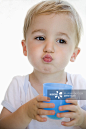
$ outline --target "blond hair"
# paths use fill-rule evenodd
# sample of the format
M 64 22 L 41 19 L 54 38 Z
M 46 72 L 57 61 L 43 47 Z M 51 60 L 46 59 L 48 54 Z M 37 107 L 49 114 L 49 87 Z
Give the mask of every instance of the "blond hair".
M 53 13 L 57 14 L 58 13 L 65 13 L 71 15 L 71 17 L 73 17 L 75 23 L 76 33 L 76 45 L 77 47 L 80 41 L 82 29 L 83 27 L 82 28 L 82 23 L 81 19 L 79 15 L 72 5 L 65 1 L 57 0 L 46 0 L 44 1 L 43 1 L 35 5 L 31 8 L 29 9 L 25 18 L 23 30 L 24 38 L 26 41 L 26 34 L 29 27 L 32 21 L 32 18 L 35 16 L 43 14 L 48 14 L 48 15 Z

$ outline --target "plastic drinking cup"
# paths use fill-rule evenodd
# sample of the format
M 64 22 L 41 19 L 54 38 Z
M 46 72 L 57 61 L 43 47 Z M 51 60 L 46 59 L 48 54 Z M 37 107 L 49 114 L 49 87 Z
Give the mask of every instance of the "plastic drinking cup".
M 71 103 L 66 103 L 66 101 L 64 101 L 68 98 L 72 98 L 71 97 L 72 86 L 67 84 L 55 83 L 44 83 L 43 86 L 43 96 L 46 96 L 50 98 L 50 101 L 48 102 L 43 101 L 45 102 L 43 103 L 54 103 L 55 105 L 55 107 L 53 108 L 43 108 L 46 110 L 55 110 L 55 114 L 53 115 L 47 115 L 47 117 L 51 118 L 49 119 L 54 119 L 59 120 L 64 118 L 59 118 L 55 115 L 58 113 L 66 112 L 70 112 L 68 110 L 62 111 L 59 110 L 59 106 L 65 105 L 69 105 Z

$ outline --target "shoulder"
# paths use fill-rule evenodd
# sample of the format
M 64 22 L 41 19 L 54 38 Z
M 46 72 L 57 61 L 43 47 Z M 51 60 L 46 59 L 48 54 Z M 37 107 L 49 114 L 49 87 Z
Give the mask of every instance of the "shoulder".
M 26 76 L 14 76 L 11 81 L 9 85 L 8 90 L 15 90 L 13 91 L 17 90 L 20 90 L 20 88 L 23 88 L 24 82 Z
M 12 82 L 23 83 L 24 83 L 25 77 L 26 76 L 14 76 L 12 80 Z
M 80 107 L 82 107 L 82 109 L 86 110 L 86 102 L 85 97 L 86 99 L 85 91 L 86 93 L 86 80 L 82 75 L 78 74 L 70 74 L 70 78 L 72 82 L 73 88 L 73 89 L 78 90 L 79 93 L 83 93 L 82 97 L 81 95 L 80 98 L 78 100 L 78 105 L 79 103 Z M 76 91 L 76 93 L 77 93 L 77 92 Z
M 78 74 L 70 74 L 70 76 L 73 86 L 80 89 L 86 89 L 86 80 L 82 75 Z

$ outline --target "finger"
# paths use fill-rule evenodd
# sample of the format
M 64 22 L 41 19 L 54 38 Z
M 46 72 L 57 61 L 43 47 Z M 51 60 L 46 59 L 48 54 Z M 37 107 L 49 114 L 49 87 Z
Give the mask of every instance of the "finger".
M 47 118 L 45 117 L 42 118 L 40 115 L 36 115 L 36 120 L 40 121 L 38 122 L 43 122 L 47 121 Z
M 73 120 L 68 122 L 63 121 L 60 123 L 64 126 L 70 127 L 71 126 L 78 126 L 76 124 L 76 120 L 74 118 Z
M 48 101 L 49 103 L 50 99 L 50 98 L 42 95 L 38 95 L 36 98 L 38 102 L 41 101 Z
M 74 119 L 76 118 L 76 113 L 74 112 L 67 112 L 63 113 L 57 113 L 57 117 L 60 117 L 58 118 L 62 117 Z
M 65 103 L 70 103 L 76 105 L 78 104 L 78 101 L 74 99 L 70 98 L 69 98 L 65 100 L 67 102 Z
M 55 106 L 55 104 L 53 103 L 48 103 L 38 102 L 37 104 L 37 108 L 54 108 Z
M 42 115 L 54 115 L 55 113 L 55 111 L 54 110 L 50 110 L 38 109 L 37 112 L 37 114 Z
M 59 106 L 59 110 L 62 111 L 67 110 L 76 112 L 77 110 L 77 106 L 75 105 L 62 105 L 64 106 Z

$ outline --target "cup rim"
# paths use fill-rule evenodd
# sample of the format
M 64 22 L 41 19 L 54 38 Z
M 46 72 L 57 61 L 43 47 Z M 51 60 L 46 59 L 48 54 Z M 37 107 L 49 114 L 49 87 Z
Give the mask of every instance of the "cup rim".
M 58 88 L 69 88 L 67 89 L 73 88 L 73 86 L 68 84 L 58 83 L 43 83 L 43 87 L 49 87 L 49 89 L 52 84 L 54 88 L 55 87 L 56 88 L 58 84 Z

